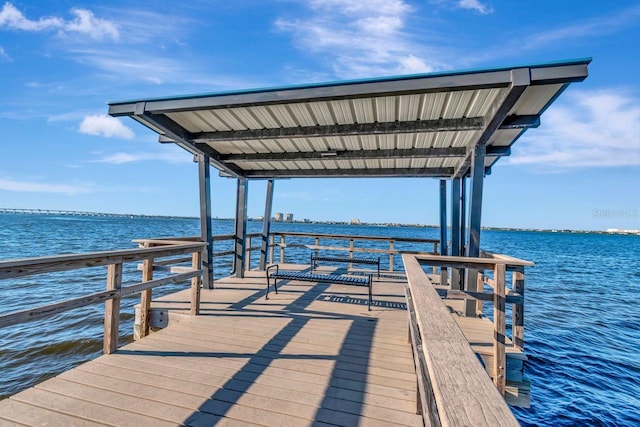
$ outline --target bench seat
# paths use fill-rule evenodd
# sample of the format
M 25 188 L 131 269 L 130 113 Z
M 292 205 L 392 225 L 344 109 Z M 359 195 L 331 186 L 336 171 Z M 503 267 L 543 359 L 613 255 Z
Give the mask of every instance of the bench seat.
M 363 286 L 368 287 L 368 309 L 370 310 L 372 298 L 372 279 L 371 275 L 361 276 L 330 274 L 321 274 L 309 272 L 295 271 L 285 270 L 287 271 L 280 270 L 277 264 L 268 267 L 266 271 L 267 286 L 265 298 L 268 299 L 271 278 L 273 281 L 273 287 L 276 294 L 278 293 L 277 284 L 277 279 L 291 280 L 312 282 L 336 284 Z

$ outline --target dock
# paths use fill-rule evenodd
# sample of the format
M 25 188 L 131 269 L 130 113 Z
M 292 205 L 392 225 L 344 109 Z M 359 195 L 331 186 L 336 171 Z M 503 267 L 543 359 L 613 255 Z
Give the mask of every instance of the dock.
M 416 379 L 411 347 L 407 339 L 407 318 L 403 279 L 382 279 L 375 283 L 377 291 L 372 310 L 367 311 L 367 289 L 351 286 L 298 282 L 285 283 L 278 294 L 264 300 L 265 283 L 264 272 L 247 272 L 244 278 L 227 278 L 216 281 L 214 289 L 202 289 L 200 316 L 189 316 L 189 290 L 154 300 L 152 310 L 170 310 L 168 326 L 137 341 L 0 402 L 0 424 L 39 425 L 49 422 L 60 425 L 88 425 L 92 424 L 152 426 L 175 425 L 201 426 L 206 425 L 336 425 L 407 426 L 422 425 L 422 417 L 416 414 Z M 295 270 L 308 266 L 284 265 Z

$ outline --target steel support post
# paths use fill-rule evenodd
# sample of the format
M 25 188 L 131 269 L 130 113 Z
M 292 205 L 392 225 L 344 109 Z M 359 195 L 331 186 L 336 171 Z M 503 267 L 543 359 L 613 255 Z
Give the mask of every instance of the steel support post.
M 247 201 L 248 189 L 247 180 L 241 177 L 237 182 L 236 214 L 235 221 L 234 257 L 233 270 L 232 274 L 243 279 L 246 267 L 245 265 L 246 253 L 246 234 L 247 212 Z
M 213 260 L 213 242 L 211 214 L 212 210 L 211 204 L 210 181 L 210 159 L 208 155 L 202 154 L 198 156 L 199 178 L 200 219 L 201 241 L 208 243 L 203 252 L 201 269 L 203 270 L 203 288 L 213 289 L 214 285 Z
M 446 180 L 442 179 L 440 181 L 440 255 L 448 255 L 447 237 L 447 189 Z M 447 285 L 448 277 L 447 267 L 440 267 L 440 283 L 443 287 Z
M 268 180 L 267 184 L 264 215 L 263 219 L 263 223 L 261 243 L 261 248 L 259 266 L 259 270 L 265 270 L 267 262 L 267 257 L 269 246 L 269 239 L 272 207 L 274 183 L 274 180 Z
M 486 146 L 480 144 L 474 148 L 471 173 L 472 182 L 471 193 L 471 202 L 469 216 L 469 241 L 467 249 L 467 256 L 472 257 L 479 257 L 480 253 L 480 243 L 481 221 L 482 207 L 483 185 L 485 169 Z M 466 285 L 465 289 L 472 291 L 476 291 L 477 283 L 477 270 L 468 270 Z M 476 303 L 469 300 L 465 300 L 465 316 L 475 316 L 476 308 Z
M 452 181 L 451 202 L 451 256 L 460 256 L 460 249 L 461 239 L 460 235 L 461 229 L 461 220 L 460 216 L 461 210 L 461 179 L 455 177 Z M 460 290 L 460 269 L 452 268 L 451 271 L 451 289 L 456 290 Z

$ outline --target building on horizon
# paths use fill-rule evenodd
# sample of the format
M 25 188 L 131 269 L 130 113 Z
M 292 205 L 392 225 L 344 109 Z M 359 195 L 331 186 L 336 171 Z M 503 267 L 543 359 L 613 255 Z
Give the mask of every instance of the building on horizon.
M 288 222 L 293 222 L 293 213 L 286 213 L 285 217 L 285 221 Z
M 274 220 L 277 222 L 281 222 L 283 219 L 283 213 L 279 212 L 275 214 Z

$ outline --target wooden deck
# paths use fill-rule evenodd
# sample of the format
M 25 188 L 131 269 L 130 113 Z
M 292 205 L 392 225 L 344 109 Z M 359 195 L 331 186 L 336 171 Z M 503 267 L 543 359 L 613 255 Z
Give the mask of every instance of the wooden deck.
M 201 316 L 188 317 L 189 293 L 185 291 L 155 301 L 156 313 L 162 313 L 161 307 L 170 307 L 171 315 L 167 327 L 120 349 L 114 354 L 103 356 L 0 402 L 0 425 L 103 425 L 142 426 L 187 425 L 191 426 L 258 425 L 316 426 L 326 425 L 365 426 L 422 425 L 422 417 L 416 414 L 416 377 L 411 348 L 407 341 L 407 316 L 403 281 L 395 279 L 374 279 L 372 311 L 367 311 L 367 289 L 363 287 L 284 281 L 279 294 L 271 294 L 269 300 L 264 299 L 265 281 L 263 272 L 248 272 L 245 279 L 229 278 L 217 281 L 215 290 L 202 290 Z M 320 267 L 327 272 L 336 270 L 331 267 Z

